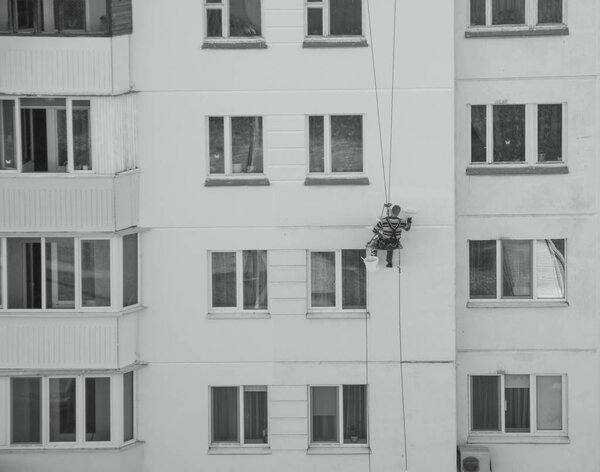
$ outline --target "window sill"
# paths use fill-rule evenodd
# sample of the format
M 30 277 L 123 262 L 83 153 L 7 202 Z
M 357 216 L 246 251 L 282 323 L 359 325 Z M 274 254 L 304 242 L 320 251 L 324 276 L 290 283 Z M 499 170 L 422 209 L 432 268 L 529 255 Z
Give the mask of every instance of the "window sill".
M 265 39 L 261 37 L 255 37 L 251 38 L 222 38 L 206 39 L 202 45 L 202 49 L 230 49 L 228 50 L 237 49 L 266 49 L 267 45 Z
M 225 445 L 211 445 L 208 450 L 206 454 L 213 455 L 268 455 L 272 454 L 270 446 L 266 445 L 255 446 Z
M 207 178 L 205 181 L 205 187 L 216 187 L 223 186 L 227 187 L 236 186 L 269 186 L 270 184 L 268 178 L 263 175 L 253 175 L 251 176 L 234 176 L 216 177 L 212 176 Z
M 569 306 L 569 302 L 565 300 L 491 300 L 488 301 L 484 300 L 479 300 L 475 301 L 469 301 L 466 305 L 467 308 L 556 308 L 567 307 Z
M 94 309 L 75 309 L 69 310 L 59 309 L 55 310 L 25 309 L 10 309 L 4 310 L 0 309 L 0 318 L 7 317 L 25 317 L 30 318 L 34 317 L 53 318 L 117 318 L 144 310 L 147 307 L 141 304 L 121 309 L 102 309 L 98 308 Z
M 544 174 L 568 174 L 569 170 L 567 166 L 563 164 L 551 164 L 525 165 L 484 164 L 479 165 L 471 165 L 466 168 L 466 175 L 521 175 Z
M 209 312 L 207 315 L 207 319 L 237 320 L 252 319 L 270 319 L 271 317 L 270 313 L 262 311 L 247 311 L 241 312 Z
M 368 43 L 366 39 L 360 35 L 356 37 L 306 37 L 303 43 L 303 48 L 347 48 L 368 47 Z
M 63 453 L 67 451 L 79 452 L 82 451 L 109 452 L 119 452 L 145 444 L 144 441 L 133 441 L 119 446 L 111 445 L 113 444 L 96 446 L 88 445 L 84 446 L 78 445 L 63 445 L 43 446 L 38 444 L 34 445 L 13 445 L 0 448 L 0 454 L 13 453 L 29 453 L 33 452 L 40 453 L 47 453 L 58 452 Z
M 109 37 L 114 36 L 108 32 L 59 32 L 49 33 L 39 32 L 0 32 L 0 36 L 28 37 L 40 37 L 44 38 L 49 37 Z
M 329 185 L 370 185 L 368 177 L 364 176 L 336 176 L 326 175 L 322 176 L 308 175 L 305 180 L 304 185 L 308 186 Z
M 468 444 L 570 444 L 570 438 L 566 435 L 516 435 L 514 436 L 507 433 L 505 434 L 486 435 L 474 434 L 469 434 L 467 441 Z
M 318 445 L 310 446 L 307 450 L 307 455 L 366 455 L 371 454 L 371 450 L 369 446 L 364 444 L 362 445 L 342 445 L 337 444 L 333 445 L 324 445 L 322 446 Z
M 306 313 L 306 318 L 309 319 L 365 319 L 370 318 L 370 313 L 365 310 L 359 311 L 352 311 L 341 311 L 335 312 L 331 311 L 327 312 L 310 312 Z
M 476 27 L 468 28 L 465 32 L 465 38 L 499 37 L 514 37 L 537 36 L 544 36 L 569 35 L 569 28 L 563 24 L 559 25 L 539 26 L 496 26 Z

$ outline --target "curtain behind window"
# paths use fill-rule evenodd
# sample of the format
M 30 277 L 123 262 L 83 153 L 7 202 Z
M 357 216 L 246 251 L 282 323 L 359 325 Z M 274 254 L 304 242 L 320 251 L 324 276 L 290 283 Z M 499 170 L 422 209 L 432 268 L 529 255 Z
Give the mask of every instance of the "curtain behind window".
M 551 104 L 549 105 L 538 105 L 538 162 L 558 162 L 562 160 L 562 104 Z
M 267 309 L 267 251 L 263 250 L 259 251 L 243 251 L 242 255 L 243 259 L 243 289 L 244 309 L 249 309 L 262 310 Z
M 15 132 L 14 113 L 15 101 L 6 101 L 0 100 L 0 170 L 12 169 L 16 169 L 15 148 Z
M 486 24 L 486 0 L 470 0 L 470 26 L 480 26 Z
M 488 240 L 486 241 L 469 241 L 469 266 L 470 288 L 470 298 L 497 298 L 496 251 L 496 240 Z
M 505 378 L 505 399 L 506 403 L 505 420 L 505 432 L 530 432 L 530 399 L 529 375 L 507 375 Z
M 342 309 L 362 309 L 366 308 L 366 269 L 361 257 L 364 255 L 364 250 L 342 250 Z
M 365 385 L 343 385 L 343 398 L 344 442 L 349 443 L 356 442 L 367 443 L 367 394 Z
M 471 380 L 472 386 L 471 395 L 472 421 L 472 431 L 500 431 L 499 411 L 500 393 L 500 380 L 498 376 L 474 376 Z
M 263 133 L 262 124 L 262 117 L 231 117 L 232 147 L 232 173 L 263 173 L 263 142 L 262 137 Z
M 562 23 L 562 0 L 538 0 L 538 24 L 557 23 Z
M 49 406 L 50 414 L 50 441 L 55 442 L 74 442 L 76 439 L 76 382 L 75 378 L 52 378 L 49 382 L 49 392 L 50 402 Z
M 536 252 L 536 259 L 537 263 L 536 272 L 537 298 L 565 298 L 565 280 L 566 262 L 564 254 L 564 240 L 535 240 Z
M 493 158 L 494 162 L 520 162 L 525 161 L 525 105 L 495 105 L 493 108 L 493 133 L 494 149 Z
M 41 443 L 41 378 L 11 378 L 11 443 L 15 444 L 32 443 Z
M 336 307 L 335 271 L 335 252 L 311 252 L 311 307 Z
M 311 416 L 312 436 L 311 438 L 313 442 L 338 442 L 338 387 L 311 387 Z
M 216 308 L 223 307 L 237 307 L 236 270 L 236 252 L 227 252 L 225 253 L 212 253 L 212 306 Z
M 212 438 L 213 442 L 239 442 L 238 429 L 238 387 L 212 387 Z
M 363 153 L 362 116 L 354 116 L 342 115 L 340 116 L 331 116 L 331 142 L 332 172 L 363 172 Z
M 362 35 L 362 0 L 330 0 L 330 35 L 334 36 L 349 35 Z
M 525 0 L 492 0 L 492 25 L 525 24 Z
M 261 4 L 260 0 L 229 0 L 230 16 L 229 20 L 230 24 L 230 36 L 236 37 L 261 36 Z
M 532 246 L 531 241 L 509 240 L 504 240 L 502 243 L 502 271 L 503 275 L 502 286 L 502 297 L 517 297 L 528 298 L 532 296 Z
M 110 306 L 111 302 L 110 293 L 110 241 L 106 240 L 90 240 L 81 242 L 82 274 L 82 306 L 91 307 Z
M 537 430 L 562 430 L 562 376 L 537 376 L 536 381 L 536 406 Z
M 244 387 L 244 443 L 263 443 L 267 442 L 267 392 L 266 387 Z
M 9 0 L 0 0 L 0 32 L 4 32 L 9 31 L 10 27 L 9 6 Z M 1 102 L 0 105 L 1 107 Z

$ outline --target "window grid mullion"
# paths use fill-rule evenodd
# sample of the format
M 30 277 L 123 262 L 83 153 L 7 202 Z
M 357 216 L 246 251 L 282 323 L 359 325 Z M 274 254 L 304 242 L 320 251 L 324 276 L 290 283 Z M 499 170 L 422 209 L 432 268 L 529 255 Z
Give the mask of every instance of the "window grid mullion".
M 15 132 L 15 157 L 17 165 L 16 168 L 20 174 L 23 170 L 22 142 L 21 131 L 21 102 L 18 98 L 15 102 L 14 112 Z
M 500 381 L 500 402 L 501 406 L 500 413 L 500 423 L 501 427 L 500 429 L 502 433 L 505 433 L 505 424 L 507 407 L 505 395 L 505 375 L 499 375 Z
M 337 387 L 338 391 L 338 443 L 343 444 L 344 433 L 343 415 L 344 417 L 343 406 L 343 385 L 340 385 Z
M 529 395 L 530 393 L 530 433 L 537 433 L 537 380 L 536 382 L 537 376 L 534 374 L 530 374 L 529 378 L 530 388 Z
M 503 274 L 502 265 L 502 240 L 496 240 L 496 270 L 497 274 L 496 281 L 496 299 L 503 299 L 502 286 L 502 278 Z
M 49 394 L 49 377 L 41 377 L 41 424 L 40 426 L 42 430 L 41 433 L 42 445 L 47 446 L 50 442 L 50 414 L 49 401 L 50 403 Z
M 486 0 L 485 10 L 486 8 L 485 16 L 486 20 L 485 22 L 486 26 L 491 26 L 492 24 L 492 0 Z
M 230 175 L 232 172 L 232 134 L 231 117 L 227 116 L 223 118 L 224 128 L 224 167 L 225 175 Z
M 486 162 L 489 164 L 493 163 L 494 144 L 493 137 L 493 128 L 494 124 L 493 115 L 493 105 L 486 105 Z
M 567 123 L 567 103 L 561 102 L 561 116 L 562 114 L 561 127 L 562 142 L 561 153 L 561 157 L 562 163 L 566 165 L 567 153 L 567 130 L 568 132 Z
M 243 423 L 244 417 L 244 386 L 237 387 L 238 393 L 238 416 L 239 414 L 238 423 L 238 438 L 240 445 L 244 445 L 244 427 Z
M 73 112 L 72 99 L 67 99 L 66 102 L 67 142 L 67 172 L 72 173 L 74 169 L 74 147 L 73 124 Z
M 7 300 L 8 295 L 7 286 L 8 271 L 7 268 L 7 238 L 0 238 L 0 277 L 1 281 L 0 286 L 0 296 L 1 302 L 0 306 L 2 310 L 6 310 L 8 305 Z
M 74 238 L 74 273 L 75 279 L 74 283 L 75 295 L 75 309 L 82 309 L 82 269 L 81 265 L 82 261 L 81 252 L 81 238 Z
M 329 0 L 323 0 L 322 16 L 323 32 L 323 36 L 330 36 L 330 9 Z
M 228 37 L 230 36 L 229 13 L 229 0 L 223 0 L 223 6 L 221 11 L 222 19 L 222 29 L 223 37 Z
M 41 309 L 46 311 L 47 307 L 47 276 L 46 257 L 47 259 L 46 250 L 46 238 L 42 237 L 40 240 L 41 248 L 40 248 L 41 282 Z
M 237 304 L 237 310 L 244 310 L 243 291 L 243 263 L 242 250 L 236 252 L 236 282 Z
M 525 107 L 526 120 L 525 137 L 525 142 L 527 143 L 525 160 L 528 165 L 533 165 L 537 163 L 538 159 L 538 118 L 537 120 L 538 112 L 538 104 L 526 104 Z
M 532 289 L 532 300 L 537 300 L 537 241 L 539 240 L 534 239 L 530 241 L 532 257 L 531 258 L 531 265 L 532 263 L 531 271 L 532 281 L 531 279 Z
M 341 250 L 336 250 L 334 259 L 335 263 L 335 293 L 336 301 L 335 306 L 337 310 L 341 310 L 343 308 L 342 297 L 342 263 Z
M 86 428 L 85 421 L 85 404 L 84 406 L 85 396 L 84 390 L 85 384 L 85 378 L 81 375 L 75 377 L 76 389 L 76 411 L 75 416 L 76 440 L 74 444 L 83 445 L 85 441 L 85 432 Z
M 527 7 L 526 10 L 526 14 L 525 23 L 530 26 L 534 26 L 538 24 L 537 4 L 537 0 L 526 0 Z
M 324 146 L 325 150 L 324 155 L 324 170 L 325 174 L 332 174 L 332 160 L 331 137 L 331 115 L 324 115 Z

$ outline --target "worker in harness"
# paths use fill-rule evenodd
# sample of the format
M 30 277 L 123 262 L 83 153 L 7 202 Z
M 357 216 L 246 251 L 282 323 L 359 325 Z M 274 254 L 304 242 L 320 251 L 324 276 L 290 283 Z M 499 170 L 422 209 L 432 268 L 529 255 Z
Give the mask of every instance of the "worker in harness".
M 409 231 L 412 224 L 412 218 L 410 217 L 404 220 L 399 217 L 401 210 L 401 206 L 394 205 L 391 210 L 391 214 L 380 219 L 373 229 L 374 235 L 370 242 L 366 245 L 371 248 L 371 255 L 377 256 L 377 249 L 382 249 L 387 250 L 386 263 L 386 267 L 391 268 L 392 266 L 393 250 L 402 248 L 400 241 L 402 230 Z

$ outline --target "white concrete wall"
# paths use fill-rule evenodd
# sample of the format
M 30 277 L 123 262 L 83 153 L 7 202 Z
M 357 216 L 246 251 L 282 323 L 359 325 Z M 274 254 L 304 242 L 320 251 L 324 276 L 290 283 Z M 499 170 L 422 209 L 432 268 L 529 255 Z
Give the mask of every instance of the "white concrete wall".
M 308 455 L 308 385 L 365 383 L 368 346 L 371 470 L 450 471 L 455 470 L 454 209 L 453 155 L 454 87 L 452 3 L 440 0 L 403 4 L 398 11 L 395 82 L 393 174 L 391 200 L 418 211 L 412 231 L 403 236 L 402 275 L 383 267 L 368 280 L 369 319 L 307 319 L 307 250 L 363 248 L 385 201 L 371 54 L 375 56 L 380 96 L 383 146 L 388 157 L 393 13 L 391 2 L 370 2 L 374 37 L 367 48 L 303 49 L 304 2 L 300 0 L 264 0 L 263 29 L 267 50 L 203 50 L 203 3 L 181 0 L 175 13 L 170 1 L 134 2 L 135 30 L 132 39 L 132 75 L 135 82 L 141 178 L 140 225 L 152 229 L 143 235 L 143 290 L 146 309 L 139 325 L 140 357 L 150 365 L 139 373 L 139 438 L 145 441 L 146 471 L 152 472 L 174 467 L 180 470 L 367 470 L 369 458 L 365 455 Z M 209 455 L 209 386 L 250 384 L 270 386 L 270 455 Z M 307 114 L 355 113 L 364 115 L 364 160 L 369 186 L 304 186 L 307 169 Z M 210 250 L 268 249 L 269 253 L 269 317 L 262 319 L 215 319 L 208 314 L 208 255 Z M 206 187 L 207 116 L 256 115 L 264 116 L 264 164 L 270 187 Z M 426 32 L 414 18 L 427 16 L 431 20 Z

